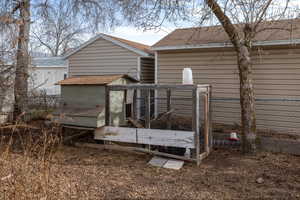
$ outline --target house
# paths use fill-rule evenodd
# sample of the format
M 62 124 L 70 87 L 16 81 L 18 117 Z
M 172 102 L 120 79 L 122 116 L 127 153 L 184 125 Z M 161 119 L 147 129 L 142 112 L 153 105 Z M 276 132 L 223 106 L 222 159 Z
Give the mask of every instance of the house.
M 54 119 L 64 125 L 80 127 L 84 127 L 95 128 L 104 126 L 105 122 L 105 91 L 107 85 L 136 83 L 138 81 L 127 75 L 100 75 L 96 76 L 72 77 L 56 83 L 61 86 L 62 107 L 57 110 L 53 113 Z M 121 125 L 125 123 L 126 115 L 130 115 L 131 109 L 130 95 L 134 95 L 130 93 L 125 94 L 124 91 L 113 91 L 110 95 L 111 102 L 110 105 L 111 110 L 112 124 L 117 125 Z
M 149 46 L 139 43 L 116 37 L 101 33 L 100 33 L 69 53 L 65 57 L 68 61 L 68 76 L 73 77 L 93 75 L 103 75 L 126 74 L 137 80 L 141 83 L 154 83 L 155 75 L 154 76 L 155 66 L 154 55 Z M 145 94 L 138 92 L 138 106 L 140 108 L 138 114 L 140 117 L 143 113 L 143 107 Z M 154 105 L 153 103 L 151 114 L 154 110 Z M 154 93 L 150 95 L 154 97 Z
M 154 56 L 149 46 L 135 42 L 112 36 L 100 33 L 102 34 L 99 34 L 65 56 L 68 61 L 68 71 L 69 77 L 92 75 L 119 74 L 127 74 L 143 83 L 154 83 Z
M 182 72 L 183 68 L 188 67 L 192 68 L 194 77 L 194 82 L 198 84 L 212 84 L 212 99 L 213 121 L 218 123 L 229 124 L 240 124 L 239 85 L 239 75 L 236 54 L 225 32 L 221 26 L 189 28 L 175 30 L 152 46 L 152 50 L 154 50 L 156 62 L 155 71 L 156 78 L 155 82 L 161 84 L 165 83 L 172 84 L 181 83 L 182 79 Z M 300 133 L 300 25 L 300 20 L 283 20 L 285 21 L 266 22 L 262 23 L 262 27 L 266 30 L 258 33 L 253 44 L 254 48 L 252 53 L 253 59 L 253 72 L 257 114 L 257 128 L 285 132 L 289 132 Z M 191 113 L 191 105 L 186 104 L 181 99 L 185 97 L 184 93 L 176 94 L 180 100 L 172 103 L 175 104 L 178 112 L 184 115 Z M 157 108 L 159 113 L 164 109 L 158 104 Z M 160 98 L 164 96 L 159 95 Z
M 63 59 L 63 57 L 33 57 L 32 60 L 29 70 L 29 89 L 34 92 L 36 92 L 45 91 L 47 95 L 60 95 L 60 86 L 54 84 L 66 78 L 67 76 L 67 64 L 66 60 Z

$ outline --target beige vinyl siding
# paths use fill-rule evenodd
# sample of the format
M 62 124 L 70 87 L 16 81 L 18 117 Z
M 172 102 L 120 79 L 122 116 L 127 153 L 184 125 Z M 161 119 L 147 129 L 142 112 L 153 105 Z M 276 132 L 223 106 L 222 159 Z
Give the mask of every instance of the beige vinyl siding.
M 128 50 L 113 43 L 100 38 L 69 57 L 69 72 L 70 77 L 74 76 L 91 75 L 116 74 L 127 74 L 137 78 L 137 71 L 138 55 L 133 52 Z
M 287 132 L 291 131 L 300 134 L 300 101 L 286 101 L 287 99 L 294 100 L 300 100 L 300 49 L 290 49 L 279 48 L 275 49 L 266 49 L 253 52 L 253 69 L 255 93 L 257 101 L 256 105 L 257 111 L 257 122 L 258 128 L 265 129 L 281 130 Z M 232 124 L 240 122 L 239 91 L 239 80 L 236 56 L 232 50 L 218 49 L 220 50 L 207 50 L 180 51 L 174 52 L 158 52 L 158 82 L 172 84 L 181 83 L 182 77 L 182 69 L 185 67 L 191 67 L 193 71 L 194 82 L 200 84 L 212 84 L 213 98 L 218 100 L 213 101 L 213 119 L 215 122 Z M 191 112 L 191 105 L 190 101 L 177 100 L 173 102 L 179 113 L 189 115 Z M 177 93 L 176 96 L 181 97 L 190 97 L 185 93 Z M 159 108 L 163 109 L 164 105 Z
M 141 73 L 141 81 L 144 83 L 154 83 L 155 79 L 155 75 L 154 58 L 151 58 L 141 57 L 140 61 Z

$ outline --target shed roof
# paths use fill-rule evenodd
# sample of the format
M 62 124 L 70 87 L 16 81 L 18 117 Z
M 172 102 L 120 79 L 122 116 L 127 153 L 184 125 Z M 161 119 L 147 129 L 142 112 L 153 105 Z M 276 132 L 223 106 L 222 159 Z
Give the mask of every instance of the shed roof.
M 97 76 L 88 76 L 72 77 L 58 82 L 57 84 L 60 85 L 106 85 L 112 82 L 121 78 L 125 78 L 130 80 L 134 82 L 138 82 L 137 80 L 127 75 L 99 75 Z
M 140 50 L 148 53 L 151 54 L 153 53 L 150 46 L 140 43 L 132 41 L 117 37 L 105 34 L 101 34 L 104 35 L 113 39 L 119 41 L 128 45 L 136 48 Z
M 35 67 L 67 67 L 67 63 L 66 60 L 63 59 L 63 57 L 35 57 L 33 58 L 32 59 L 32 65 Z
M 109 41 L 117 45 L 127 49 L 138 54 L 138 55 L 145 56 L 152 56 L 153 53 L 150 46 L 140 43 L 132 41 L 117 37 L 101 33 L 100 33 L 83 44 L 69 53 L 65 56 L 65 59 L 79 51 L 85 47 L 91 44 L 97 40 L 101 38 L 105 40 Z
M 231 44 L 228 36 L 224 30 L 222 26 L 212 26 L 208 27 L 201 27 L 191 28 L 177 29 L 172 32 L 152 46 L 152 50 L 163 50 L 163 48 L 168 49 L 168 47 L 175 47 L 173 49 L 179 48 L 184 46 L 187 47 L 213 47 L 230 46 Z M 257 45 L 262 44 L 260 45 L 284 44 L 284 41 L 292 43 L 299 42 L 300 44 L 300 19 L 294 19 L 290 20 L 268 21 L 261 23 L 258 29 L 260 30 L 256 35 L 255 40 Z M 235 24 L 236 27 L 241 35 L 243 30 L 244 24 Z

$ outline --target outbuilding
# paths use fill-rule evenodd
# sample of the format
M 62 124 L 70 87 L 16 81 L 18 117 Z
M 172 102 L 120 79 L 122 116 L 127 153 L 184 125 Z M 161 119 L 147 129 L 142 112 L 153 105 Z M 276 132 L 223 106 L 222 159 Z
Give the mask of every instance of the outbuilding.
M 107 85 L 122 85 L 132 83 L 136 83 L 138 81 L 127 75 L 100 75 L 98 76 L 73 77 L 57 82 L 61 87 L 61 92 L 62 104 L 60 108 L 54 112 L 54 119 L 61 124 L 67 126 L 93 128 L 102 127 L 105 123 L 105 94 Z M 110 101 L 111 120 L 113 125 L 124 125 L 126 122 L 126 115 L 130 115 L 131 109 L 130 94 L 129 93 L 125 95 L 124 91 L 115 91 L 110 94 L 111 103 Z
M 177 84 L 182 82 L 182 72 L 183 68 L 188 67 L 192 69 L 195 84 L 212 84 L 212 106 L 213 116 L 212 118 L 215 123 L 230 124 L 240 124 L 239 76 L 236 53 L 233 48 L 227 35 L 221 26 L 214 26 L 212 27 L 206 27 L 179 29 L 174 31 L 152 46 L 152 50 L 155 50 L 156 66 L 156 83 L 163 84 Z M 261 28 L 266 30 L 257 34 L 255 40 L 252 54 L 253 62 L 253 76 L 256 100 L 257 124 L 258 129 L 281 131 L 281 133 L 290 132 L 300 134 L 300 28 L 300 20 L 284 20 L 282 21 L 264 22 Z M 172 104 L 176 104 L 177 112 L 188 115 L 191 111 L 191 105 L 186 104 L 180 100 L 184 98 L 186 94 L 177 94 L 179 98 Z M 157 112 L 161 112 L 163 108 L 158 103 Z M 160 98 L 164 96 L 159 95 Z
M 123 74 L 129 75 L 142 83 L 154 83 L 154 55 L 149 46 L 139 43 L 101 33 L 100 33 L 83 44 L 82 45 L 65 56 L 68 61 L 68 73 L 69 77 L 92 75 Z
M 68 77 L 75 77 L 101 75 L 126 74 L 137 80 L 141 83 L 154 83 L 155 75 L 155 64 L 153 52 L 148 45 L 101 33 L 100 33 L 66 55 L 65 58 L 68 62 Z M 138 93 L 138 107 L 142 108 L 139 109 L 138 116 L 143 115 L 144 93 Z M 154 105 L 151 110 L 153 114 Z M 155 94 L 151 94 L 152 98 Z

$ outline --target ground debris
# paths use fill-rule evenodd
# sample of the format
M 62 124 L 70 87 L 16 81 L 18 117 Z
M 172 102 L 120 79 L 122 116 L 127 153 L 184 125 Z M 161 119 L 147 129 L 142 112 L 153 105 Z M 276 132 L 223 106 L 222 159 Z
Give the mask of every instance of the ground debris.
M 1 178 L 0 180 L 3 181 L 4 181 L 11 178 L 12 176 L 12 174 L 10 174 L 6 176 Z
M 256 179 L 256 183 L 260 184 L 264 183 L 264 179 L 261 177 L 260 177 Z

